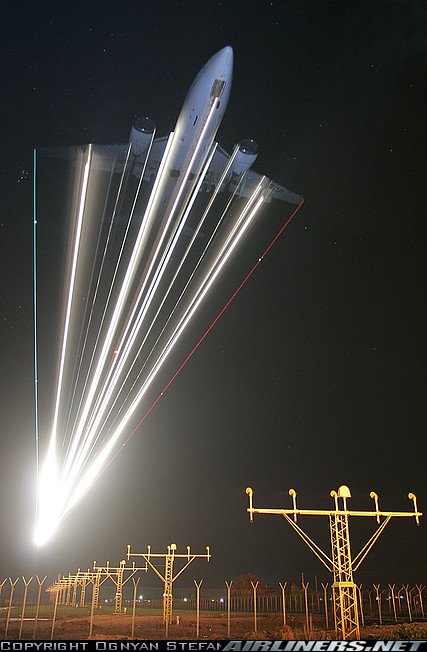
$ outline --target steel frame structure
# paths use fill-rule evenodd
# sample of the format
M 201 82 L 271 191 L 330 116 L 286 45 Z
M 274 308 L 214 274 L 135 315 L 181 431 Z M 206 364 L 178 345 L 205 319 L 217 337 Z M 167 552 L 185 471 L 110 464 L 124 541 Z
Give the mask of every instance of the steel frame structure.
M 107 578 L 112 580 L 116 587 L 115 598 L 115 608 L 114 613 L 119 614 L 123 613 L 123 586 L 139 571 L 149 571 L 147 566 L 140 568 L 135 566 L 135 562 L 131 567 L 126 567 L 126 560 L 121 560 L 118 567 L 111 567 L 108 560 L 105 566 L 97 566 L 96 560 L 94 561 L 93 570 L 99 578 L 103 574 L 107 580 Z M 99 586 L 98 582 L 97 590 L 98 594 L 96 598 L 96 608 L 98 608 Z M 124 580 L 124 575 L 125 571 L 130 571 L 130 575 Z
M 179 577 L 195 558 L 205 558 L 208 562 L 211 556 L 209 546 L 206 546 L 206 554 L 195 554 L 191 553 L 190 546 L 187 546 L 187 554 L 176 554 L 177 545 L 173 543 L 167 547 L 167 553 L 151 553 L 151 545 L 147 545 L 147 553 L 132 553 L 130 544 L 127 547 L 127 559 L 129 560 L 131 556 L 143 557 L 146 562 L 164 584 L 163 601 L 163 621 L 165 625 L 166 636 L 167 638 L 169 627 L 172 621 L 173 599 L 173 582 Z M 165 559 L 164 574 L 163 576 L 150 559 Z M 182 568 L 174 576 L 174 563 L 176 559 L 183 559 L 187 561 Z
M 335 509 L 329 510 L 297 510 L 296 499 L 297 492 L 291 488 L 288 493 L 292 497 L 293 505 L 292 509 L 253 508 L 253 490 L 250 486 L 245 490 L 249 498 L 249 506 L 248 511 L 251 523 L 255 514 L 282 515 L 334 577 L 332 588 L 336 636 L 343 640 L 360 638 L 360 634 L 357 595 L 357 587 L 353 580 L 353 574 L 358 568 L 381 534 L 392 517 L 414 517 L 418 526 L 422 513 L 418 511 L 416 495 L 412 493 L 408 493 L 408 498 L 413 501 L 414 512 L 384 512 L 379 510 L 378 495 L 374 492 L 369 493 L 375 504 L 375 511 L 351 511 L 347 509 L 347 499 L 351 497 L 350 489 L 345 485 L 341 485 L 337 491 L 332 490 L 330 494 L 335 503 Z M 332 559 L 304 532 L 297 523 L 297 516 L 327 516 L 329 520 Z M 356 556 L 352 558 L 350 542 L 349 516 L 358 517 L 375 517 L 378 524 L 377 529 L 365 545 Z

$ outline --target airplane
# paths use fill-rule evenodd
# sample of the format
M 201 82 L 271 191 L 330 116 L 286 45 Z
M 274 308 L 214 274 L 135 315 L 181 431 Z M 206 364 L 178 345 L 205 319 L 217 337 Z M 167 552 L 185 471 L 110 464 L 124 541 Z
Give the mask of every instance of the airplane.
M 197 74 L 189 89 L 175 126 L 173 143 L 168 164 L 170 177 L 176 180 L 187 170 L 187 179 L 192 180 L 199 175 L 202 166 L 214 142 L 216 134 L 226 111 L 231 91 L 233 71 L 233 50 L 231 46 L 226 46 L 213 55 Z M 130 153 L 132 159 L 132 174 L 152 183 L 159 169 L 168 141 L 168 137 L 155 138 L 155 124 L 149 117 L 139 116 L 131 127 L 129 144 L 96 145 L 99 156 L 104 152 L 110 161 L 114 158 L 115 172 L 122 172 Z M 258 146 L 252 139 L 245 139 L 239 143 L 232 162 L 222 182 L 221 188 L 236 192 L 241 197 L 249 197 L 263 177 L 251 169 L 258 155 Z M 218 184 L 230 159 L 230 155 L 218 144 L 199 190 L 209 192 Z M 275 182 L 272 182 L 272 190 L 269 201 L 273 198 L 299 205 L 303 198 Z M 64 148 L 49 148 L 49 156 L 70 158 Z M 165 186 L 165 195 L 164 203 L 172 201 L 170 196 L 173 192 L 171 183 L 168 190 Z M 102 166 L 98 159 L 97 167 Z

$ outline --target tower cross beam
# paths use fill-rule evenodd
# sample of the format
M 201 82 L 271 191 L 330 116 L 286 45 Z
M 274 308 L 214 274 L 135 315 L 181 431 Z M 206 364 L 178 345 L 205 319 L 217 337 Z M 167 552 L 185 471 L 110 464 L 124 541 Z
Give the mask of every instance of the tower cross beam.
M 320 510 L 298 509 L 268 508 L 257 508 L 249 507 L 246 511 L 251 515 L 256 513 L 261 514 L 281 515 L 308 516 L 326 516 L 343 515 L 357 517 L 413 517 L 418 518 L 424 514 L 418 511 L 412 512 L 395 512 L 373 511 L 337 510 Z

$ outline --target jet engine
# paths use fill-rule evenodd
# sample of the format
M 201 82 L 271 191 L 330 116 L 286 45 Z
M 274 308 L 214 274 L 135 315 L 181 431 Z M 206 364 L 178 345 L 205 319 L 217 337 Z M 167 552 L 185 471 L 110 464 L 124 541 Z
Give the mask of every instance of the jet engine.
M 256 159 L 258 154 L 258 147 L 256 142 L 250 139 L 245 139 L 240 142 L 238 151 L 231 166 L 232 180 L 233 182 L 237 183 L 243 173 L 247 171 L 252 166 Z
M 138 116 L 131 129 L 130 136 L 130 142 L 132 146 L 131 151 L 134 156 L 138 156 L 146 151 L 152 139 L 155 129 L 155 124 L 151 119 L 145 116 Z

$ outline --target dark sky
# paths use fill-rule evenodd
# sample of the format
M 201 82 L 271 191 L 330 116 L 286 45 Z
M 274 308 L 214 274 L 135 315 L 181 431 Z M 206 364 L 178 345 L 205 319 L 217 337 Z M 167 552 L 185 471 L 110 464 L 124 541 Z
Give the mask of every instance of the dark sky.
M 209 566 L 201 561 L 181 583 L 202 577 L 210 588 L 249 570 L 271 584 L 300 577 L 330 579 L 310 552 L 279 517 L 260 516 L 248 524 L 245 486 L 254 487 L 256 507 L 289 506 L 288 488 L 297 488 L 301 508 L 330 507 L 329 490 L 350 485 L 353 509 L 370 507 L 369 491 L 377 491 L 382 509 L 409 510 L 408 491 L 417 493 L 421 510 L 426 510 L 425 381 L 425 248 L 423 237 L 425 205 L 425 73 L 427 57 L 427 6 L 421 2 L 189 1 L 89 2 L 63 1 L 4 4 L 1 23 L 2 72 L 2 185 L 0 226 L 1 262 L 1 422 L 0 576 L 70 572 L 107 559 L 118 563 L 128 545 L 143 550 L 148 543 L 161 551 L 172 541 L 201 552 L 208 543 L 214 556 Z M 234 47 L 235 65 L 231 100 L 218 137 L 227 149 L 243 137 L 255 138 L 261 151 L 255 168 L 305 196 L 303 209 L 137 434 L 45 548 L 36 553 L 31 542 L 34 508 L 34 417 L 32 347 L 32 147 L 93 142 L 126 142 L 134 113 L 145 112 L 155 119 L 160 135 L 171 131 L 190 83 L 206 59 L 228 43 Z M 411 519 L 392 521 L 355 579 L 365 582 L 427 583 L 425 523 L 418 528 Z M 305 526 L 321 544 L 328 548 L 327 519 L 306 519 Z M 353 520 L 354 552 L 367 539 L 375 524 Z

